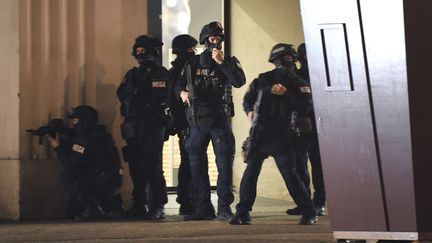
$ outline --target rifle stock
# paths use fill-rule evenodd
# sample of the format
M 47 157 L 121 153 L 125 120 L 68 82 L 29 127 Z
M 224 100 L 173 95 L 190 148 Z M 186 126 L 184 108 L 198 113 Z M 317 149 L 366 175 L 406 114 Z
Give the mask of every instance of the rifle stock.
M 191 65 L 189 64 L 188 63 L 185 67 L 185 71 L 187 82 L 188 89 L 189 95 L 189 99 L 190 105 L 189 110 L 190 108 L 190 113 L 192 121 L 192 126 L 197 126 L 196 106 L 196 91 L 193 83 L 191 71 Z

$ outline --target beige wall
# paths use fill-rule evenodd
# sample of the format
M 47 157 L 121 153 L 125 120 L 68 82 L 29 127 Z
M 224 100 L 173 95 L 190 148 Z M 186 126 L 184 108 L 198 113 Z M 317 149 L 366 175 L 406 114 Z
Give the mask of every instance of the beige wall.
M 267 61 L 272 47 L 276 44 L 282 42 L 297 45 L 303 42 L 303 34 L 301 21 L 299 0 L 233 0 L 231 17 L 232 23 L 232 54 L 239 59 L 246 74 L 247 84 L 240 89 L 235 89 L 233 93 L 236 105 L 236 115 L 233 121 L 233 128 L 236 138 L 236 145 L 237 151 L 234 166 L 234 185 L 238 190 L 240 182 L 245 166 L 242 160 L 240 152 L 241 145 L 248 133 L 249 125 L 242 107 L 242 99 L 246 91 L 248 86 L 258 74 L 272 69 L 274 66 Z M 258 195 L 267 197 L 291 200 L 281 176 L 272 158 L 264 162 L 258 185 Z
M 19 193 L 19 163 L 18 159 L 19 139 L 19 116 L 18 118 L 19 110 L 19 65 L 18 63 L 19 59 L 18 48 L 19 44 L 18 19 L 18 2 L 15 0 L 2 0 L 0 3 L 0 32 L 2 37 L 0 39 L 0 105 L 0 133 L 2 137 L 0 141 L 0 218 L 19 219 L 19 207 L 18 203 Z
M 135 62 L 130 54 L 130 50 L 136 36 L 147 32 L 147 0 L 1 0 L 0 5 L 0 32 L 2 36 L 0 40 L 0 96 L 0 117 L 1 121 L 0 132 L 3 138 L 0 143 L 0 218 L 17 218 L 20 210 L 20 218 L 36 218 L 44 215 L 35 211 L 40 205 L 31 201 L 42 199 L 46 200 L 46 205 L 58 204 L 58 197 L 50 197 L 54 193 L 60 195 L 57 186 L 53 185 L 58 179 L 59 166 L 50 159 L 54 156 L 46 144 L 39 146 L 36 139 L 29 136 L 24 130 L 31 128 L 36 128 L 54 117 L 64 117 L 70 108 L 82 104 L 94 105 L 99 111 L 101 123 L 107 125 L 108 130 L 114 134 L 118 147 L 122 145 L 118 128 L 120 123 L 119 106 L 116 96 L 116 90 L 124 74 Z M 122 191 L 126 199 L 130 199 L 131 188 L 128 176 Z
M 15 220 L 19 219 L 20 214 L 19 210 L 19 167 L 20 161 L 16 160 L 5 160 L 1 159 L 0 162 L 0 219 L 11 219 Z
M 9 159 L 18 159 L 18 145 L 19 139 L 18 134 L 19 90 L 19 67 L 18 63 L 19 59 L 18 49 L 19 43 L 18 20 L 18 2 L 14 0 L 5 0 L 0 2 L 0 31 L 2 37 L 0 39 L 0 93 L 1 91 L 0 100 L 0 133 L 2 137 L 0 141 L 0 160 Z

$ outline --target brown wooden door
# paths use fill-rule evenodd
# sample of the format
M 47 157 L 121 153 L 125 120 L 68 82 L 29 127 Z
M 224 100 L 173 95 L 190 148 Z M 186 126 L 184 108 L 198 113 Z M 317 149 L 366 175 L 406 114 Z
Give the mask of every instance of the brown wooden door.
M 381 172 L 377 147 L 376 131 L 372 97 L 370 93 L 371 88 L 368 78 L 360 17 L 359 6 L 357 0 L 301 0 L 301 7 L 308 57 L 313 95 L 326 189 L 328 199 L 329 215 L 332 228 L 336 231 L 352 230 L 367 231 L 384 231 L 389 230 L 386 215 L 385 200 L 382 187 Z

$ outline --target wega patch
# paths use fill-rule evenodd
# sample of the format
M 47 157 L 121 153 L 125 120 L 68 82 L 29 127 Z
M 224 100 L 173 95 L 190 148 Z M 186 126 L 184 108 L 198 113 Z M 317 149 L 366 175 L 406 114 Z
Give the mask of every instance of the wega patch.
M 74 151 L 81 154 L 84 154 L 85 150 L 85 147 L 82 146 L 78 144 L 73 144 L 72 149 Z
M 165 88 L 166 86 L 166 82 L 164 81 L 152 81 L 152 87 L 155 88 Z

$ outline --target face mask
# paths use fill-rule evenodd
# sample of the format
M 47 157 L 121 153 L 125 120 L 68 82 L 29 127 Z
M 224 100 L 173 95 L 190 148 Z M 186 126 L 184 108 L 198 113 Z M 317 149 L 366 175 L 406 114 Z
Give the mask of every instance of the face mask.
M 150 49 L 145 52 L 146 53 L 141 53 L 136 55 L 137 62 L 141 65 L 147 64 L 152 62 L 156 62 L 158 54 L 156 50 L 154 49 Z
M 222 41 L 220 41 L 217 43 L 211 43 L 207 41 L 208 50 L 211 51 L 212 51 L 213 47 L 214 48 L 221 50 L 222 48 Z
M 73 124 L 73 130 L 74 130 L 76 134 L 80 134 L 85 133 L 85 130 L 81 123 L 82 122 L 77 122 L 79 123 Z
M 188 60 L 194 56 L 195 54 L 195 52 L 189 52 L 185 51 L 187 52 L 182 52 L 179 56 L 180 59 L 183 60 L 187 61 Z
M 290 61 L 286 60 L 282 57 L 277 58 L 275 61 L 276 68 L 280 69 L 282 71 L 287 73 L 291 71 L 294 71 L 296 66 L 294 61 Z

